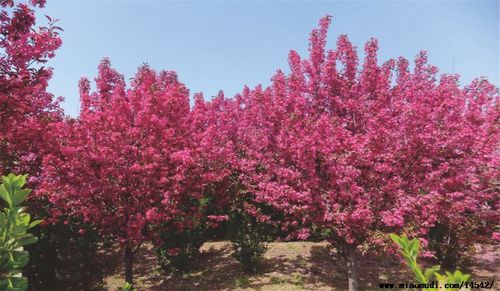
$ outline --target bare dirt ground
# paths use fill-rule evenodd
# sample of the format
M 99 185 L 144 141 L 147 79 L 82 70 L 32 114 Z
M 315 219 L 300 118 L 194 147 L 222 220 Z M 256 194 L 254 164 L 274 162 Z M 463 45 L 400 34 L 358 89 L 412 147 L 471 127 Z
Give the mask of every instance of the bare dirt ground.
M 200 256 L 192 261 L 192 271 L 184 274 L 162 274 L 156 262 L 155 254 L 150 246 L 145 246 L 137 253 L 134 271 L 138 290 L 248 290 L 347 290 L 345 263 L 335 255 L 335 250 L 329 250 L 326 243 L 300 242 L 271 243 L 267 252 L 260 272 L 256 274 L 246 274 L 238 263 L 231 255 L 232 250 L 230 242 L 210 242 L 203 245 Z M 385 257 L 369 257 L 360 259 L 360 284 L 361 290 L 378 290 L 378 283 L 397 283 L 412 282 L 412 276 L 402 264 L 393 256 Z M 485 280 L 490 281 L 498 281 L 500 273 L 500 246 L 478 246 L 478 253 L 475 258 L 475 265 L 469 270 L 475 281 Z M 107 290 L 119 290 L 123 283 L 123 268 L 121 262 L 121 254 L 107 252 L 104 286 Z

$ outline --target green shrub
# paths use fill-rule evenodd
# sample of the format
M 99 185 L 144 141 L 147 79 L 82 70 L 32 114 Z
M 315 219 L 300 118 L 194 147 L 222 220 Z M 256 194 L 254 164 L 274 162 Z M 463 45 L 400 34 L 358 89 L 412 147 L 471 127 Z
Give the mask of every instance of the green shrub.
M 23 175 L 17 176 L 11 173 L 7 176 L 1 176 L 2 182 L 0 186 L 0 196 L 7 206 L 0 214 L 0 290 L 26 290 L 28 287 L 28 282 L 22 273 L 29 260 L 29 253 L 23 249 L 27 245 L 34 244 L 38 239 L 27 231 L 41 222 L 41 220 L 31 221 L 31 216 L 24 212 L 24 208 L 19 205 L 24 201 L 31 190 L 22 188 L 26 182 L 27 175 Z
M 195 255 L 199 254 L 199 250 L 205 241 L 206 228 L 202 225 L 198 226 L 190 229 L 185 229 L 182 231 L 171 231 L 163 232 L 160 237 L 162 242 L 156 251 L 158 260 L 161 267 L 164 271 L 172 271 L 174 270 L 184 272 L 188 271 L 189 267 L 189 263 Z
M 470 274 L 464 274 L 458 270 L 454 271 L 453 273 L 446 271 L 444 275 L 438 273 L 440 266 L 438 265 L 428 268 L 424 272 L 417 262 L 420 246 L 419 241 L 415 238 L 410 240 L 405 236 L 399 236 L 395 234 L 391 234 L 390 236 L 393 241 L 400 247 L 400 251 L 404 258 L 407 265 L 413 273 L 418 283 L 423 284 L 429 284 L 436 280 L 440 286 L 430 286 L 421 290 L 428 291 L 441 290 L 439 287 L 443 287 L 445 283 L 458 284 L 466 281 L 470 278 Z M 452 289 L 448 288 L 447 290 L 459 290 L 457 289 Z
M 256 272 L 268 247 L 268 243 L 271 239 L 271 232 L 268 225 L 257 221 L 256 219 L 246 214 L 239 212 L 233 212 L 230 217 L 230 236 L 233 247 L 233 256 L 241 263 L 246 271 L 252 272 Z
M 107 243 L 106 237 L 99 236 L 92 226 L 83 222 L 81 218 L 76 217 L 58 216 L 56 223 L 45 223 L 31 231 L 38 239 L 37 243 L 27 246 L 26 250 L 30 253 L 30 260 L 23 273 L 27 277 L 30 290 L 68 290 L 72 289 L 81 290 L 97 290 L 102 284 L 102 257 L 97 255 L 98 243 Z M 43 218 L 52 216 L 53 205 L 48 201 L 39 197 L 31 197 L 25 204 L 30 211 L 31 217 Z
M 428 249 L 433 252 L 440 265 L 446 269 L 454 269 L 458 267 L 464 267 L 470 264 L 475 251 L 474 244 L 478 241 L 479 229 L 481 222 L 474 218 L 470 217 L 460 224 L 437 224 L 431 228 L 428 234 Z

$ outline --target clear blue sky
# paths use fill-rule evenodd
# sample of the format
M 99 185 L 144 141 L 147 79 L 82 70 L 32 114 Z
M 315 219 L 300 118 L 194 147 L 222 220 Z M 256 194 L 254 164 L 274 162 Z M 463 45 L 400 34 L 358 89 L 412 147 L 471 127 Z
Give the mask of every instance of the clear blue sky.
M 307 53 L 309 32 L 316 27 L 320 17 L 326 14 L 333 15 L 333 22 L 329 34 L 329 48 L 333 45 L 338 35 L 345 32 L 359 49 L 371 36 L 379 39 L 380 61 L 401 56 L 412 59 L 422 48 L 429 52 L 430 61 L 446 73 L 460 73 L 463 85 L 476 77 L 485 76 L 498 86 L 499 82 L 499 1 L 325 1 L 321 2 L 305 1 L 286 2 L 282 1 L 190 1 L 180 2 L 158 1 L 49 1 L 42 13 L 60 19 L 60 25 L 65 30 L 62 34 L 63 44 L 56 57 L 49 63 L 54 69 L 54 75 L 49 88 L 56 96 L 64 96 L 66 100 L 63 106 L 66 113 L 74 116 L 78 114 L 79 99 L 77 82 L 81 76 L 95 77 L 100 59 L 109 56 L 114 67 L 128 78 L 133 76 L 138 66 L 146 62 L 155 69 L 175 70 L 191 92 L 204 92 L 206 99 L 216 94 L 221 88 L 229 97 L 239 92 L 245 84 L 252 87 L 260 83 L 266 85 L 277 68 L 288 70 L 287 57 L 289 49 L 296 49 L 302 56 Z

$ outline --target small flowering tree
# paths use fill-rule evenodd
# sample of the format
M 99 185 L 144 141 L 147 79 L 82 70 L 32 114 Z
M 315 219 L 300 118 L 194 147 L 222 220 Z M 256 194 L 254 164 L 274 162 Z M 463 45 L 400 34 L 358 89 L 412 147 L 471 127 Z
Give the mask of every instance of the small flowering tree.
M 335 50 L 325 51 L 326 39 L 330 18 L 326 17 L 320 20 L 320 27 L 311 33 L 309 59 L 302 59 L 294 50 L 289 54 L 290 72 L 288 76 L 279 70 L 268 88 L 257 87 L 253 90 L 246 88 L 237 98 L 240 103 L 239 136 L 240 168 L 244 175 L 245 187 L 253 193 L 255 203 L 266 203 L 283 215 L 275 222 L 298 238 L 307 239 L 311 226 L 330 229 L 331 235 L 328 239 L 348 261 L 349 290 L 357 290 L 356 267 L 357 248 L 362 245 L 383 246 L 387 231 L 412 232 L 423 237 L 439 223 L 451 228 L 462 224 L 468 216 L 484 221 L 485 233 L 491 232 L 491 225 L 497 218 L 498 199 L 492 186 L 499 173 L 493 169 L 498 168 L 499 117 L 498 90 L 485 80 L 476 80 L 469 86 L 460 88 L 457 75 L 443 75 L 440 80 L 436 79 L 437 68 L 427 64 L 426 53 L 417 55 L 413 72 L 408 70 L 408 61 L 403 58 L 379 64 L 377 57 L 378 42 L 374 39 L 366 43 L 364 63 L 359 67 L 356 49 L 344 35 L 340 36 Z M 264 221 L 273 221 L 272 216 L 264 215 L 259 208 L 253 208 L 252 213 Z M 470 236 L 471 241 L 477 240 L 479 236 Z
M 100 234 L 117 240 L 124 250 L 126 282 L 133 283 L 133 254 L 143 241 L 157 237 L 158 231 L 152 229 L 153 225 L 168 222 L 189 227 L 191 219 L 198 210 L 189 203 L 198 199 L 199 193 L 194 180 L 186 176 L 193 162 L 189 149 L 189 93 L 185 86 L 178 81 L 175 73 L 163 71 L 157 74 L 147 66 L 141 67 L 132 82 L 131 88 L 127 89 L 123 76 L 111 68 L 109 60 L 104 59 L 99 67 L 99 74 L 96 80 L 97 92 L 90 94 L 90 82 L 85 78 L 80 82 L 81 110 L 79 119 L 69 119 L 59 123 L 55 131 L 59 152 L 45 157 L 44 162 L 43 190 L 55 207 L 53 214 L 79 217 L 96 228 Z

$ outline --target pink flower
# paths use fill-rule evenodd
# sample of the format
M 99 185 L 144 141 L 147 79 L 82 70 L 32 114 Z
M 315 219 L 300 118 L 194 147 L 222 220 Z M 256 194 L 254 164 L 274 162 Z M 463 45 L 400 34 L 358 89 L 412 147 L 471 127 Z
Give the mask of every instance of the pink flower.
M 220 222 L 227 221 L 229 219 L 228 215 L 208 215 L 207 218 L 216 222 Z
M 306 240 L 310 235 L 310 230 L 307 228 L 303 228 L 301 229 L 300 229 L 297 235 L 297 238 L 301 240 Z
M 169 248 L 167 251 L 170 256 L 178 256 L 180 254 L 181 250 L 180 248 Z

